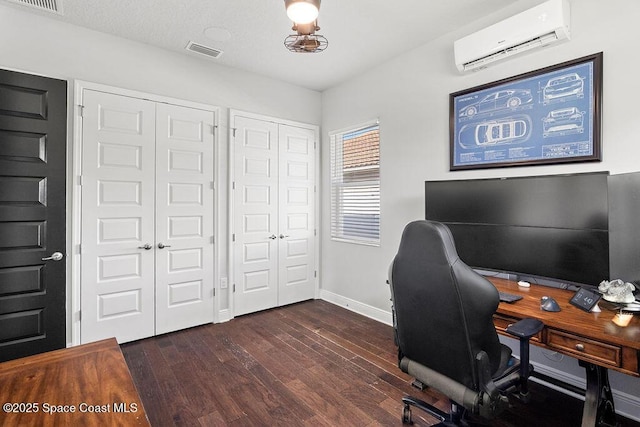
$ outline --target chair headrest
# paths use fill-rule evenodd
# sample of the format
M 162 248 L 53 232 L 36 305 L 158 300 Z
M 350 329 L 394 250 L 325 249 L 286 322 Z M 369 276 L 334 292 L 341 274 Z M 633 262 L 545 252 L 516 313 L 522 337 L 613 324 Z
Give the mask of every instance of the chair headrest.
M 398 253 L 404 256 L 413 254 L 411 257 L 419 258 L 423 263 L 426 260 L 431 263 L 453 265 L 459 258 L 455 246 L 453 237 L 448 227 L 441 223 L 427 220 L 418 220 L 410 223 L 405 227 L 399 249 Z M 425 254 L 429 255 L 427 258 Z

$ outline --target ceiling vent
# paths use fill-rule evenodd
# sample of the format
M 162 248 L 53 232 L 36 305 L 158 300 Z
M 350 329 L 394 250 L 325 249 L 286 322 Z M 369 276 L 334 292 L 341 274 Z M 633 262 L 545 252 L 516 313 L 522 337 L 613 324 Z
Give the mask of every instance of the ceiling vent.
M 190 41 L 186 47 L 186 50 L 200 54 L 206 56 L 210 58 L 219 58 L 223 53 L 223 51 L 206 46 Z
M 40 10 L 61 15 L 63 14 L 62 0 L 8 0 L 11 2 L 29 7 Z

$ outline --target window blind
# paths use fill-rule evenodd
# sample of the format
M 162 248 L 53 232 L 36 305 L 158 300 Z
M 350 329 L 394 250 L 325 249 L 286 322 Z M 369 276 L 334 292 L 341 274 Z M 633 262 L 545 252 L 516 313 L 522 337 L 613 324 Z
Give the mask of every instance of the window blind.
M 358 129 L 337 133 L 331 135 L 331 238 L 356 243 L 378 245 L 380 238 L 380 165 L 379 125 L 375 123 Z

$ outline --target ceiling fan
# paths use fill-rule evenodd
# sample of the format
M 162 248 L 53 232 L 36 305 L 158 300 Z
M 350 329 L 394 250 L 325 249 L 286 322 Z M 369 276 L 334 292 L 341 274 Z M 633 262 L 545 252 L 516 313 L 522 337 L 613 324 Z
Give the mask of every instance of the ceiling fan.
M 293 21 L 292 29 L 297 33 L 285 37 L 284 44 L 289 51 L 300 53 L 315 53 L 323 51 L 328 47 L 328 40 L 323 36 L 315 32 L 321 29 L 317 24 L 317 18 L 321 0 L 285 0 L 285 5 L 288 17 Z

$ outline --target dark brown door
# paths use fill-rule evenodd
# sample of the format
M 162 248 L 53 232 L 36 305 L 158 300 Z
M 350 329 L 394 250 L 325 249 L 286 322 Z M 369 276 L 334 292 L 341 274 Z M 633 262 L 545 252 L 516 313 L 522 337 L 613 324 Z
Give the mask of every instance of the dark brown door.
M 65 81 L 0 70 L 0 362 L 11 359 L 65 347 L 66 342 L 65 279 L 65 202 L 67 85 Z

